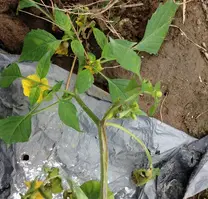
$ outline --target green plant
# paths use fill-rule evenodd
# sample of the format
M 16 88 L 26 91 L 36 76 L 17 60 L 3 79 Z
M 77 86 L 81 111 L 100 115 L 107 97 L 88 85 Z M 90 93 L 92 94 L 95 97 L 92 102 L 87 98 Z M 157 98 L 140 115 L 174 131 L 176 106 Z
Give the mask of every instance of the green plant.
M 117 128 L 128 134 L 139 143 L 146 153 L 149 163 L 148 168 L 144 168 L 133 171 L 133 180 L 139 186 L 154 178 L 158 173 L 158 169 L 153 167 L 152 158 L 147 148 L 144 143 L 127 129 L 115 123 L 110 122 L 111 119 L 123 119 L 130 118 L 135 119 L 140 115 L 147 115 L 139 108 L 138 99 L 141 94 L 146 94 L 152 96 L 154 103 L 149 110 L 149 115 L 153 115 L 156 110 L 162 94 L 160 90 L 160 83 L 153 85 L 150 81 L 143 79 L 140 74 L 141 59 L 137 52 L 144 51 L 153 54 L 157 53 L 168 31 L 169 26 L 178 6 L 170 0 L 160 6 L 149 21 L 142 41 L 138 43 L 125 40 L 109 38 L 99 29 L 95 27 L 95 22 L 88 19 L 87 15 L 71 15 L 54 6 L 52 14 L 43 9 L 38 2 L 30 0 L 20 0 L 18 10 L 34 6 L 41 11 L 45 15 L 46 19 L 52 23 L 54 29 L 58 28 L 64 32 L 62 39 L 58 40 L 51 34 L 43 30 L 33 30 L 25 37 L 22 53 L 18 62 L 27 61 L 37 61 L 36 73 L 26 77 L 22 75 L 17 62 L 10 65 L 2 71 L 0 78 L 0 86 L 4 88 L 10 86 L 14 80 L 18 78 L 22 79 L 22 83 L 24 95 L 28 96 L 30 104 L 30 112 L 24 116 L 13 116 L 0 120 L 0 138 L 9 144 L 28 141 L 31 133 L 31 117 L 53 106 L 58 105 L 58 113 L 60 118 L 63 123 L 79 132 L 81 132 L 77 110 L 72 101 L 73 98 L 82 108 L 97 126 L 100 146 L 100 158 L 101 170 L 100 183 L 92 181 L 87 183 L 80 188 L 70 181 L 69 182 L 72 191 L 65 191 L 63 197 L 76 198 L 97 198 L 100 190 L 100 199 L 114 198 L 108 189 L 108 153 L 106 127 L 109 126 Z M 69 45 L 74 54 L 74 58 L 72 70 L 77 59 L 78 59 L 78 72 L 75 87 L 73 91 L 68 91 L 70 77 L 64 90 L 62 81 L 52 86 L 48 84 L 47 76 L 50 66 L 52 55 L 56 53 L 61 54 L 67 54 Z M 92 85 L 94 81 L 94 74 L 99 74 L 107 80 L 112 101 L 112 106 L 107 110 L 102 119 L 99 119 L 81 99 L 80 95 L 88 90 Z M 46 179 L 47 183 L 37 184 L 36 180 L 31 183 L 28 191 L 22 198 L 31 198 L 37 193 L 44 198 L 52 198 L 52 193 L 57 193 L 62 192 L 60 177 L 57 172 L 51 177 L 49 172 L 56 172 L 47 170 L 48 176 Z M 102 72 L 103 69 L 102 64 L 111 61 L 116 61 L 123 68 L 134 73 L 134 77 L 130 80 L 124 79 L 111 79 L 105 76 Z M 82 43 L 82 39 L 85 34 L 86 27 L 92 31 L 97 42 L 102 52 L 100 59 L 90 52 L 87 52 Z M 39 108 L 42 102 L 46 101 L 50 101 L 53 97 L 57 97 L 57 101 L 41 109 Z M 86 187 L 90 186 L 97 188 L 92 192 L 87 194 Z M 85 190 L 84 194 L 80 189 Z

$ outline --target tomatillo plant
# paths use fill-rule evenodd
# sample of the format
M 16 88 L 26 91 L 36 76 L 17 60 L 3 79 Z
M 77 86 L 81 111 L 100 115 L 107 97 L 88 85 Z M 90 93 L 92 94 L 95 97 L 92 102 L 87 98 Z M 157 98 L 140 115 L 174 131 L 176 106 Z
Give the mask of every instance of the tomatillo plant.
M 143 148 L 149 162 L 148 167 L 133 171 L 132 178 L 137 186 L 143 185 L 147 182 L 155 177 L 159 173 L 158 169 L 153 167 L 152 159 L 149 151 L 142 141 L 126 128 L 110 121 L 113 119 L 135 119 L 141 115 L 148 115 L 140 109 L 138 102 L 139 96 L 143 94 L 149 95 L 154 99 L 154 103 L 150 108 L 148 114 L 153 115 L 159 103 L 162 94 L 160 90 L 160 83 L 153 84 L 149 81 L 140 76 L 140 70 L 141 60 L 138 52 L 143 51 L 153 54 L 157 54 L 168 31 L 169 26 L 173 18 L 178 7 L 172 0 L 168 0 L 165 4 L 161 4 L 148 22 L 144 37 L 139 43 L 129 41 L 122 39 L 115 39 L 108 37 L 99 29 L 95 27 L 95 22 L 90 19 L 87 15 L 72 15 L 54 6 L 51 13 L 43 7 L 38 2 L 31 0 L 20 0 L 18 10 L 30 7 L 36 7 L 44 14 L 46 19 L 52 23 L 54 31 L 57 28 L 64 32 L 61 40 L 56 39 L 51 33 L 39 29 L 30 31 L 25 38 L 22 53 L 18 61 L 11 64 L 3 70 L 0 76 L 0 86 L 4 88 L 10 86 L 17 78 L 22 79 L 23 94 L 29 98 L 30 106 L 30 112 L 24 116 L 13 116 L 0 120 L 0 138 L 8 144 L 28 141 L 31 131 L 32 116 L 37 114 L 53 106 L 58 105 L 58 115 L 63 123 L 76 131 L 81 132 L 77 110 L 71 99 L 74 99 L 88 115 L 97 127 L 100 147 L 100 164 L 101 170 L 100 179 L 100 183 L 96 181 L 89 181 L 79 187 L 70 182 L 70 190 L 64 191 L 63 198 L 76 198 L 80 199 L 87 198 L 91 199 L 93 194 L 89 194 L 88 186 L 96 187 L 91 191 L 96 193 L 94 198 L 105 199 L 114 197 L 108 188 L 108 152 L 106 128 L 109 126 L 119 129 L 133 138 Z M 67 55 L 69 46 L 74 54 L 74 59 L 71 72 L 78 59 L 78 72 L 74 90 L 69 90 L 70 74 L 66 84 L 66 88 L 62 88 L 63 82 L 59 82 L 54 85 L 48 85 L 47 75 L 50 67 L 52 54 L 58 54 Z M 98 118 L 85 103 L 81 98 L 80 94 L 85 93 L 92 85 L 94 81 L 94 74 L 99 74 L 107 80 L 112 101 L 112 106 L 107 110 L 102 119 Z M 36 180 L 27 184 L 29 190 L 22 198 L 26 199 L 31 198 L 41 198 L 39 197 L 52 199 L 52 194 L 63 192 L 60 177 L 56 169 L 51 170 L 47 169 L 48 176 L 45 182 L 41 182 Z M 130 80 L 124 79 L 111 79 L 105 76 L 102 72 L 104 69 L 101 64 L 111 61 L 116 61 L 123 68 L 134 73 L 134 77 Z M 82 44 L 82 40 L 87 38 L 85 32 L 87 28 L 93 34 L 102 52 L 99 58 L 95 56 L 92 52 L 88 52 Z M 37 61 L 36 73 L 25 77 L 21 74 L 18 63 L 24 61 Z M 41 109 L 40 106 L 44 101 L 51 101 L 53 97 L 57 97 L 57 101 Z M 61 97 L 56 93 L 62 93 Z M 85 9 L 88 13 L 88 8 Z

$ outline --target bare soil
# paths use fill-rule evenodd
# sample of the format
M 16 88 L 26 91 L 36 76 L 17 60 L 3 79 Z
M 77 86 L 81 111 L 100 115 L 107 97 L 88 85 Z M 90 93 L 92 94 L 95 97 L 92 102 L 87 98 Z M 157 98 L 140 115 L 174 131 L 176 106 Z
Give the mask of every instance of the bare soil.
M 157 56 L 144 55 L 142 66 L 142 75 L 154 82 L 161 81 L 164 95 L 156 117 L 164 122 L 184 131 L 196 137 L 201 137 L 208 134 L 208 60 L 202 50 L 185 37 L 178 28 L 171 27 L 167 38 Z M 208 22 L 204 10 L 203 10 L 201 1 L 193 1 L 187 5 L 185 25 L 182 22 L 182 8 L 179 9 L 175 18 L 174 24 L 182 29 L 191 40 L 200 45 L 203 43 L 208 47 Z

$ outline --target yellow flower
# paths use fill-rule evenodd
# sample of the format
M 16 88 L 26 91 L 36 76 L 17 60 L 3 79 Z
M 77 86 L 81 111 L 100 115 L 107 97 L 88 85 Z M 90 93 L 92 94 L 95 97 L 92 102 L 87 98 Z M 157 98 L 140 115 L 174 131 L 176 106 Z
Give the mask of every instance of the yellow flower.
M 44 198 L 39 192 L 35 192 L 37 193 L 32 194 L 31 198 L 34 199 L 44 199 Z M 33 188 L 38 189 L 43 183 L 43 181 L 35 181 L 35 187 Z M 33 182 L 28 181 L 24 183 L 26 184 L 25 185 L 30 189 Z
M 64 43 L 63 41 L 57 49 L 55 53 L 56 54 L 60 55 L 64 55 L 68 56 L 68 51 L 69 43 L 66 41 L 64 41 Z
M 22 81 L 23 91 L 24 95 L 29 97 L 31 92 L 31 89 L 37 86 L 41 87 L 40 88 L 40 95 L 38 101 L 37 101 L 38 103 L 42 101 L 43 99 L 43 95 L 44 91 L 49 89 L 48 82 L 49 81 L 45 78 L 41 79 L 35 74 L 31 75 L 30 75 L 26 78 L 28 79 L 23 79 Z M 42 84 L 43 84 L 45 85 L 40 85 Z M 38 83 L 39 85 L 37 85 Z
M 89 70 L 91 74 L 94 74 L 95 73 L 92 67 L 87 65 L 85 66 L 84 67 Z
M 88 65 L 85 66 L 83 66 L 91 72 L 91 74 L 96 74 L 103 70 L 102 66 L 101 65 L 100 60 L 96 60 L 94 61 L 89 61 Z

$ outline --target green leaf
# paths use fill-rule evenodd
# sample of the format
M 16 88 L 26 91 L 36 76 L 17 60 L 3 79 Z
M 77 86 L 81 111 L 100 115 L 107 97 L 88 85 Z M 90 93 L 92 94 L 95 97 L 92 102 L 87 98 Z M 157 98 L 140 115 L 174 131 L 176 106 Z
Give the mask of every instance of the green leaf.
M 96 56 L 92 53 L 88 53 L 88 59 L 93 62 L 96 61 Z
M 153 116 L 155 113 L 159 104 L 159 100 L 157 99 L 156 98 L 154 103 L 150 108 L 148 112 L 149 112 L 149 116 Z
M 8 67 L 4 69 L 2 73 L 0 75 L 0 87 L 1 87 L 5 88 L 10 86 L 13 82 L 13 81 L 22 76 L 19 68 L 17 64 L 16 63 L 12 63 L 12 64 L 8 66 Z
M 60 81 L 54 85 L 52 89 L 53 92 L 58 92 L 60 90 L 63 83 L 63 81 Z
M 51 101 L 53 98 L 53 92 L 50 90 L 45 90 L 43 93 L 43 97 L 44 101 Z
M 88 198 L 79 186 L 74 183 L 73 181 L 69 180 L 68 179 L 68 184 L 69 184 L 72 191 L 72 198 L 69 199 L 88 199 Z
M 104 47 L 102 53 L 102 58 L 104 58 L 109 61 L 117 59 L 116 58 L 113 54 L 113 50 L 111 44 L 112 43 L 107 43 Z
M 129 80 L 121 79 L 108 79 L 109 89 L 112 101 L 112 102 L 116 102 L 118 100 L 123 100 L 127 99 L 128 96 L 127 95 L 125 92 L 125 90 L 128 84 L 129 84 Z
M 55 22 L 61 30 L 63 30 L 66 34 L 70 35 L 72 34 L 71 31 L 72 26 L 71 25 L 70 21 L 69 16 L 68 16 L 62 11 L 57 9 L 57 8 L 56 6 L 54 13 L 55 18 Z
M 105 48 L 104 47 L 108 42 L 108 40 L 105 34 L 100 30 L 96 28 L 93 28 L 93 33 L 96 40 L 101 49 Z
M 57 177 L 55 178 L 51 180 L 50 179 L 51 187 L 51 192 L 55 194 L 61 193 L 63 191 L 62 182 L 61 178 L 59 177 Z
M 32 106 L 38 101 L 40 94 L 40 92 L 41 90 L 39 86 L 32 88 L 30 94 L 29 99 L 30 103 Z
M 144 93 L 152 94 L 154 90 L 153 86 L 151 82 L 147 80 L 143 80 L 142 83 L 141 87 L 141 91 Z
M 38 190 L 44 198 L 45 199 L 52 199 L 53 198 L 51 190 L 51 187 L 47 184 L 44 186 L 40 186 Z
M 75 87 L 76 87 L 77 90 L 79 94 L 83 93 L 89 89 L 92 85 L 94 81 L 94 77 L 93 76 L 89 70 L 86 69 L 82 71 L 78 73 L 78 74 Z
M 20 0 L 19 3 L 17 10 L 17 11 L 21 10 L 25 8 L 34 7 L 38 8 L 39 7 L 36 3 L 36 2 L 29 0 Z
M 110 39 L 111 45 L 113 50 L 113 54 L 116 58 L 116 60 L 121 66 L 122 67 L 127 70 L 134 72 L 135 74 L 139 74 L 140 73 L 140 69 L 141 61 L 140 57 L 130 48 L 122 45 L 118 42 L 116 40 Z
M 135 94 L 139 94 L 141 89 L 140 88 L 140 87 L 137 82 L 135 78 L 130 80 L 128 85 L 127 86 L 125 90 L 127 95 L 130 96 L 134 95 Z
M 59 103 L 58 111 L 59 115 L 60 118 L 63 123 L 68 126 L 71 127 L 76 130 L 80 132 L 79 121 L 77 113 L 77 110 L 75 106 L 68 100 L 61 100 Z
M 105 44 L 105 45 L 102 52 L 102 58 L 104 58 L 109 61 L 113 60 L 117 59 L 116 58 L 113 53 L 113 47 L 111 46 L 112 44 L 110 43 L 109 43 Z M 114 40 L 119 44 L 127 48 L 129 48 L 133 47 L 136 43 L 137 42 L 131 42 L 127 40 L 119 39 Z
M 50 191 L 55 194 L 57 194 L 63 191 L 62 182 L 62 181 L 59 175 L 59 168 L 54 168 L 56 167 L 51 168 L 45 167 L 44 170 L 47 174 L 48 172 L 48 175 L 46 179 L 47 180 L 49 180 L 49 186 L 47 187 L 50 187 Z
M 44 170 L 48 175 L 47 178 L 48 179 L 55 177 L 59 175 L 59 168 L 54 167 L 50 168 L 49 167 L 45 167 Z
M 157 54 L 166 36 L 169 27 L 178 7 L 179 6 L 172 1 L 173 0 L 169 0 L 163 5 L 161 4 L 148 22 L 143 40 L 134 48 L 140 51 L 143 51 L 154 54 Z
M 51 56 L 54 54 L 50 51 L 48 51 L 40 60 L 37 65 L 36 71 L 37 75 L 41 78 L 39 79 L 45 78 L 48 73 L 50 66 L 51 61 L 50 63 Z
M 89 181 L 88 181 L 81 185 L 80 187 L 85 194 L 88 198 L 89 199 L 99 199 L 100 197 L 100 187 L 101 189 L 100 183 L 99 181 L 91 180 Z M 109 189 L 108 187 L 108 192 L 107 199 L 114 199 L 114 195 Z
M 137 42 L 132 42 L 127 40 L 121 39 L 115 39 L 116 42 L 125 47 L 130 48 L 137 44 Z
M 12 116 L 8 118 L 0 120 L 0 137 L 5 143 L 10 144 L 20 142 L 24 142 L 28 141 L 29 138 L 31 133 L 31 116 L 29 115 L 27 116 Z
M 125 90 L 127 91 L 131 91 L 131 90 L 139 88 L 139 86 L 135 78 L 134 78 L 130 80 Z
M 39 30 L 33 30 L 26 35 L 24 42 L 22 53 L 20 57 L 19 61 L 39 61 L 49 50 L 53 54 L 55 51 L 59 46 L 61 42 L 61 40 L 57 40 L 53 35 L 44 30 L 43 30 L 37 29 Z
M 162 91 L 160 89 L 161 85 L 160 82 L 157 82 L 154 87 L 154 90 L 157 91 Z
M 79 69 L 80 71 L 83 67 L 85 63 L 85 55 L 84 51 L 85 52 L 84 48 L 82 44 L 79 40 L 73 40 L 71 43 L 71 48 L 74 54 L 78 57 L 79 61 Z

